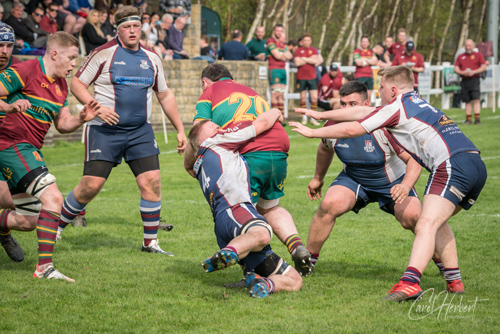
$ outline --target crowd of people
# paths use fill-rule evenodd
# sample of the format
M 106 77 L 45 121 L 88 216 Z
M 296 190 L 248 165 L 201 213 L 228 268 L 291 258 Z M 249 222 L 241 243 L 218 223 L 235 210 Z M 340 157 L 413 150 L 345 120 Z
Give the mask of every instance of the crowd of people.
M 184 155 L 184 168 L 199 184 L 212 212 L 219 251 L 202 263 L 206 272 L 216 271 L 240 263 L 245 278 L 229 287 L 247 287 L 252 297 L 263 298 L 274 292 L 301 290 L 304 276 L 310 275 L 318 264 L 319 254 L 338 217 L 349 211 L 357 213 L 369 203 L 376 202 L 383 211 L 393 216 L 415 235 L 409 266 L 384 300 L 400 301 L 417 298 L 423 293 L 419 285 L 422 274 L 431 258 L 442 273 L 450 293 L 464 293 L 454 236 L 446 221 L 462 209 L 469 210 L 477 199 L 486 180 L 486 169 L 477 149 L 453 121 L 418 95 L 418 73 L 423 72 L 423 61 L 402 28 L 398 33 L 398 41 L 370 49 L 370 38 L 362 36 L 359 47 L 353 53 L 356 69 L 353 77 L 342 75 L 337 65 L 331 64 L 324 75 L 318 75 L 317 68 L 323 61 L 309 34 L 304 34 L 299 43 L 285 43 L 283 26 L 277 24 L 264 44 L 262 27 L 257 28 L 255 39 L 242 49 L 240 31 L 233 31 L 233 41 L 218 53 L 223 59 L 234 60 L 235 56 L 268 60 L 271 104 L 249 87 L 237 83 L 224 64 L 210 64 L 201 73 L 202 94 L 196 105 L 196 113 L 187 140 L 174 95 L 167 85 L 162 62 L 165 58 L 180 59 L 190 57 L 182 48 L 183 28 L 189 16 L 179 8 L 173 13 L 141 15 L 146 3 L 139 2 L 102 13 L 83 4 L 75 12 L 86 12 L 86 21 L 81 30 L 86 49 L 93 51 L 71 81 L 69 89 L 84 107 L 76 116 L 69 113 L 67 77 L 75 67 L 81 45 L 72 30 L 46 33 L 44 56 L 21 63 L 12 55 L 20 32 L 14 27 L 0 21 L 0 120 L 0 243 L 13 261 L 24 260 L 24 252 L 10 231 L 37 231 L 39 259 L 33 277 L 74 281 L 54 268 L 52 257 L 56 241 L 61 240 L 65 228 L 84 212 L 88 203 L 98 196 L 113 168 L 125 160 L 134 174 L 141 195 L 139 207 L 143 228 L 142 252 L 173 255 L 159 247 L 157 235 L 160 226 L 161 198 L 159 151 L 149 119 L 154 91 L 163 111 L 177 131 L 178 153 Z M 285 191 L 289 138 L 283 127 L 283 96 L 287 78 L 284 68 L 288 60 L 298 66 L 297 81 L 301 97 L 302 124 L 290 121 L 293 130 L 307 137 L 323 139 L 318 148 L 315 174 L 308 187 L 309 199 L 320 199 L 325 176 L 335 152 L 345 167 L 329 188 L 311 223 L 306 245 L 302 242 L 292 216 L 279 202 Z M 73 132 L 85 123 L 85 161 L 82 179 L 64 200 L 40 152 L 45 135 L 52 124 L 61 133 Z M 476 99 L 476 78 L 485 68 L 484 60 L 473 49 L 474 43 L 467 39 L 464 54 L 457 58 L 455 71 L 463 77 L 463 92 L 470 102 Z M 384 106 L 373 109 L 369 97 L 374 86 L 371 66 L 382 66 L 379 92 Z M 414 188 L 423 166 L 431 173 L 421 205 Z M 271 249 L 270 240 L 274 233 L 292 256 L 293 267 Z M 60 4 L 47 3 L 46 15 L 56 24 Z M 22 6 L 15 2 L 12 7 L 10 22 L 21 23 Z M 42 22 L 42 8 L 36 7 L 30 19 L 36 24 Z M 309 116 L 313 125 L 319 120 L 328 120 L 322 128 L 311 129 L 305 126 Z M 202 38 L 204 49 L 209 50 L 209 39 Z M 34 42 L 40 40 L 26 35 L 23 40 Z M 308 95 L 312 109 L 305 109 Z M 316 112 L 318 105 L 328 111 Z M 140 46 L 149 43 L 153 50 Z

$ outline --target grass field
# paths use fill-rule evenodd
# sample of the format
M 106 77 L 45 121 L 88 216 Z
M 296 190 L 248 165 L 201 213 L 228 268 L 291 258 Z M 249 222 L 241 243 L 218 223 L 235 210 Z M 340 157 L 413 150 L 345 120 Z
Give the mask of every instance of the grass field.
M 126 164 L 115 168 L 101 193 L 87 208 L 88 228 L 68 227 L 55 248 L 54 262 L 57 269 L 76 280 L 73 284 L 59 281 L 35 280 L 32 276 L 37 260 L 36 233 L 13 232 L 25 252 L 25 261 L 14 263 L 0 249 L 0 333 L 171 333 L 188 332 L 211 333 L 236 333 L 257 332 L 284 333 L 500 333 L 500 273 L 498 188 L 500 184 L 500 115 L 483 109 L 481 126 L 460 126 L 480 149 L 488 170 L 488 181 L 479 199 L 472 209 L 453 218 L 450 224 L 456 236 L 461 270 L 466 292 L 462 298 L 440 293 L 447 287 L 432 263 L 422 276 L 422 290 L 435 289 L 434 297 L 428 292 L 420 303 L 384 303 L 379 300 L 398 280 L 406 267 L 413 239 L 412 233 L 402 229 L 397 221 L 372 204 L 357 215 L 351 212 L 340 218 L 323 249 L 314 274 L 304 279 L 303 289 L 296 293 L 280 293 L 261 300 L 253 300 L 244 290 L 228 290 L 221 285 L 241 279 L 241 270 L 235 267 L 209 274 L 203 272 L 201 262 L 217 250 L 210 210 L 196 181 L 184 171 L 181 157 L 175 153 L 175 136 L 170 132 L 168 146 L 158 134 L 162 175 L 162 217 L 175 226 L 172 232 L 158 231 L 161 248 L 174 253 L 175 257 L 141 253 L 142 227 L 138 208 L 140 197 L 133 175 Z M 314 172 L 317 140 L 309 140 L 289 131 L 291 144 L 286 194 L 281 203 L 293 216 L 300 234 L 305 242 L 310 222 L 319 204 L 308 200 L 305 190 Z M 49 168 L 56 177 L 59 188 L 65 197 L 79 181 L 83 168 L 83 144 L 59 142 L 54 147 L 42 149 Z M 285 247 L 274 237 L 271 243 L 275 252 L 289 260 Z M 331 182 L 341 169 L 341 163 L 335 158 L 326 181 Z M 448 116 L 460 123 L 464 120 L 463 110 L 448 111 Z M 429 173 L 423 172 L 416 190 L 422 194 Z

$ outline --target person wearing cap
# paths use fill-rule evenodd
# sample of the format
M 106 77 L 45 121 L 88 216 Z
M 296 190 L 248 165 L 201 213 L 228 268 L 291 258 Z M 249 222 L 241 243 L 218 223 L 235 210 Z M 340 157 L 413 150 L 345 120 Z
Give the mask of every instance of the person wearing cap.
M 85 134 L 85 144 L 86 150 L 83 176 L 80 182 L 65 199 L 58 231 L 59 236 L 67 225 L 84 210 L 87 204 L 96 197 L 104 185 L 112 169 L 124 159 L 134 174 L 140 191 L 140 212 L 144 230 L 143 252 L 173 255 L 162 250 L 158 244 L 157 235 L 161 206 L 161 192 L 159 162 L 158 158 L 159 152 L 152 127 L 148 120 L 152 110 L 152 96 L 154 92 L 165 114 L 177 131 L 178 152 L 183 153 L 187 142 L 174 95 L 166 83 L 162 60 L 156 53 L 140 46 L 141 24 L 139 9 L 131 6 L 122 6 L 115 14 L 117 26 L 117 37 L 111 41 L 92 51 L 71 81 L 71 91 L 82 104 L 97 101 L 101 114 L 87 126 Z M 93 96 L 87 89 L 93 84 Z
M 472 116 L 472 107 L 471 102 L 472 100 L 476 125 L 480 124 L 480 74 L 486 70 L 486 63 L 483 55 L 478 52 L 474 52 L 475 43 L 470 39 L 465 40 L 465 53 L 457 57 L 455 64 L 454 71 L 462 77 L 461 88 L 462 101 L 466 103 L 466 120 L 464 124 L 471 124 Z
M 242 34 L 240 30 L 232 30 L 232 36 L 233 40 L 229 42 L 224 43 L 221 48 L 219 52 L 219 59 L 230 60 L 244 60 L 250 58 L 250 52 L 247 46 L 241 42 L 242 38 Z
M 323 75 L 318 85 L 318 106 L 325 110 L 330 110 L 337 109 L 341 106 L 335 106 L 339 101 L 339 91 L 343 83 L 343 76 L 341 72 L 336 64 L 332 63 L 329 68 L 329 72 Z
M 414 90 L 418 92 L 418 74 L 424 72 L 425 68 L 424 60 L 422 55 L 415 51 L 415 45 L 413 41 L 406 41 L 405 49 L 400 55 L 396 55 L 392 63 L 392 66 L 396 66 L 401 65 L 408 66 L 412 70 L 414 77 Z

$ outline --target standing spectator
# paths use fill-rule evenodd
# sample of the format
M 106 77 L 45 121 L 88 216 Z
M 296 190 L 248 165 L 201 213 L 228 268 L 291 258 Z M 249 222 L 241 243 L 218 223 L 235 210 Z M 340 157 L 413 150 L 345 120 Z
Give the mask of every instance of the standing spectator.
M 418 74 L 424 72 L 425 66 L 423 56 L 415 51 L 415 45 L 413 41 L 409 41 L 406 43 L 405 50 L 400 55 L 395 57 L 392 63 L 392 66 L 396 66 L 401 65 L 408 66 L 412 70 L 414 77 L 414 90 L 418 92 Z
M 11 9 L 11 14 L 5 21 L 5 23 L 11 26 L 15 30 L 16 39 L 21 39 L 31 44 L 34 40 L 34 36 L 32 32 L 28 28 L 21 18 L 25 7 L 21 2 L 15 1 Z
M 172 15 L 175 21 L 179 17 L 183 17 L 187 20 L 191 13 L 191 0 L 160 0 L 160 4 L 159 4 L 161 11 Z
M 465 53 L 458 57 L 455 63 L 454 71 L 461 76 L 462 80 L 461 85 L 461 89 L 462 101 L 467 104 L 465 109 L 466 113 L 466 120 L 464 124 L 471 124 L 472 116 L 472 109 L 471 100 L 473 105 L 476 126 L 480 124 L 480 73 L 486 71 L 486 65 L 484 57 L 481 53 L 473 51 L 475 44 L 470 38 L 465 41 Z
M 317 110 L 318 98 L 316 75 L 316 69 L 315 65 L 318 61 L 318 52 L 316 48 L 311 46 L 312 42 L 312 36 L 306 33 L 302 37 L 302 46 L 295 51 L 294 61 L 298 68 L 297 76 L 296 76 L 300 94 L 300 108 L 307 108 L 307 93 L 308 91 L 311 103 L 311 109 L 315 111 Z M 302 120 L 302 124 L 307 124 L 307 116 L 303 115 Z M 311 124 L 316 126 L 320 124 L 315 120 L 311 118 Z
M 372 72 L 371 67 L 377 65 L 378 60 L 373 51 L 369 49 L 370 41 L 368 35 L 362 35 L 360 43 L 360 48 L 355 49 L 353 58 L 356 66 L 355 75 L 356 80 L 363 83 L 367 86 L 369 99 L 371 99 L 371 96 L 373 88 L 373 76 Z
M 104 35 L 100 27 L 99 16 L 99 12 L 96 10 L 91 10 L 87 18 L 87 22 L 84 26 L 81 33 L 82 37 L 84 41 L 87 55 L 89 55 L 91 51 L 100 46 L 108 42 L 113 37 Z
M 184 35 L 182 30 L 186 23 L 186 18 L 180 15 L 175 21 L 173 25 L 169 29 L 169 35 L 168 39 L 169 49 L 173 49 L 173 59 L 186 59 L 190 57 L 187 51 L 183 49 L 183 43 Z
M 403 52 L 406 42 L 406 38 L 407 36 L 406 31 L 404 28 L 400 28 L 398 31 L 397 37 L 397 41 L 393 43 L 388 47 L 387 44 L 386 45 L 387 49 L 384 55 L 385 61 L 390 64 L 395 57 Z M 386 39 L 386 43 L 387 43 L 387 37 Z
M 248 47 L 241 42 L 242 38 L 242 34 L 240 30 L 232 30 L 232 36 L 233 40 L 229 42 L 224 43 L 221 48 L 219 52 L 219 59 L 230 60 L 244 60 L 248 58 L 250 54 Z
M 37 7 L 27 18 L 22 21 L 31 32 L 32 32 L 34 40 L 33 45 L 38 48 L 44 47 L 47 43 L 48 37 L 51 33 L 40 28 L 40 22 L 44 15 L 44 11 L 41 7 Z
M 287 83 L 285 67 L 286 61 L 294 58 L 283 41 L 280 40 L 283 34 L 283 26 L 280 24 L 276 24 L 273 30 L 272 36 L 267 40 L 266 47 L 269 64 L 268 76 L 271 92 L 271 107 L 279 109 L 284 115 L 284 95 Z
M 337 65 L 332 63 L 329 68 L 329 72 L 327 74 L 323 75 L 318 85 L 318 106 L 326 111 L 327 110 L 337 109 L 340 108 L 340 98 L 339 91 L 343 83 L 343 76 Z
M 44 30 L 52 34 L 58 31 L 57 17 L 59 9 L 59 5 L 55 2 L 51 2 L 45 9 L 46 13 L 42 18 L 40 22 L 40 27 Z
M 264 38 L 265 32 L 265 30 L 263 26 L 258 26 L 255 31 L 255 36 L 251 41 L 246 44 L 250 52 L 251 56 L 252 56 L 259 60 L 264 61 L 266 58 L 266 42 Z
M 384 54 L 385 50 L 383 45 L 381 43 L 377 43 L 372 49 L 374 53 L 377 58 L 377 66 L 382 67 L 386 67 L 391 66 L 391 64 L 385 62 Z
M 146 32 L 147 40 L 152 43 L 150 44 L 156 45 L 158 41 L 158 27 L 162 22 L 160 21 L 160 17 L 158 13 L 152 13 L 150 17 L 150 18 L 149 22 L 144 23 L 142 27 L 142 31 Z

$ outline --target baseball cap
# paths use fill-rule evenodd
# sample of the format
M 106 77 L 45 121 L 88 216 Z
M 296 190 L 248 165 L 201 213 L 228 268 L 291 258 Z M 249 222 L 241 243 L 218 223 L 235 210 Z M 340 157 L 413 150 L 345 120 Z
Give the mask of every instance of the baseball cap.
M 407 42 L 406 43 L 406 50 L 410 51 L 414 50 L 415 46 L 413 41 L 409 41 Z
M 338 71 L 338 67 L 337 65 L 332 63 L 330 66 L 330 71 Z

